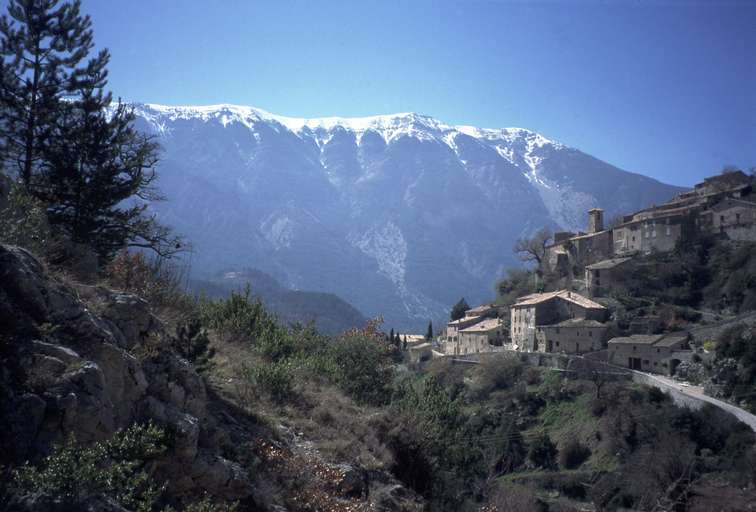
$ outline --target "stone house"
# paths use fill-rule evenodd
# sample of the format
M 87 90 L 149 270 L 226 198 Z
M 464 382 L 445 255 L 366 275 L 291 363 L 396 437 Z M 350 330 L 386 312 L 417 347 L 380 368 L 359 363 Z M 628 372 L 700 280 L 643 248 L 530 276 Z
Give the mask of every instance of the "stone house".
M 614 258 L 605 260 L 589 265 L 585 266 L 585 278 L 586 290 L 591 297 L 601 296 L 605 294 L 610 290 L 619 286 L 622 283 L 625 264 L 632 259 L 625 256 L 625 258 Z
M 607 315 L 607 308 L 577 293 L 566 290 L 552 292 L 531 294 L 520 298 L 510 309 L 511 324 L 510 329 L 510 338 L 515 349 L 527 351 L 538 351 L 538 342 L 536 336 L 538 327 L 555 325 L 566 320 L 577 319 L 604 321 Z
M 689 337 L 687 333 L 673 333 L 669 334 L 645 335 L 635 335 L 614 338 L 608 341 L 608 359 L 610 363 L 641 371 L 673 375 L 677 366 L 680 362 L 690 360 L 693 353 L 688 344 Z
M 756 241 L 756 202 L 738 198 L 727 197 L 715 204 L 708 210 L 702 213 L 701 226 L 713 233 L 724 234 L 731 240 Z
M 607 337 L 608 325 L 595 320 L 579 319 L 570 319 L 551 325 L 536 326 L 537 351 L 542 352 L 558 352 L 570 354 L 578 354 L 596 351 L 603 349 Z
M 585 265 L 597 262 L 612 256 L 613 250 L 612 230 L 605 230 L 603 223 L 603 210 L 594 208 L 588 211 L 588 233 L 559 232 L 554 234 L 554 242 L 546 247 L 545 261 L 548 270 L 557 272 L 561 275 L 570 275 L 575 268 L 582 269 Z
M 432 344 L 428 342 L 417 344 L 408 348 L 410 362 L 417 363 L 423 362 L 429 360 L 433 357 L 432 348 Z
M 502 346 L 506 334 L 502 320 L 498 318 L 486 318 L 459 331 L 458 340 L 454 347 L 454 355 L 460 355 L 493 351 L 495 346 Z
M 446 334 L 443 344 L 443 349 L 446 354 L 459 355 L 492 351 L 494 346 L 501 346 L 505 341 L 506 334 L 502 321 L 499 317 L 501 308 L 493 304 L 485 304 L 467 310 L 463 318 L 447 323 Z

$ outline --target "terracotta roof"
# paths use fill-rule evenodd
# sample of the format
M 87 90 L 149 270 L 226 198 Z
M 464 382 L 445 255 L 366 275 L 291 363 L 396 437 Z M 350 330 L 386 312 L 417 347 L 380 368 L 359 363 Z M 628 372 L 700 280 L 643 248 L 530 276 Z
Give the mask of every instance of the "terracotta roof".
M 627 261 L 631 260 L 631 258 L 615 258 L 604 260 L 584 267 L 589 270 L 599 270 L 610 269 L 620 265 Z
M 566 290 L 561 290 L 559 291 L 528 295 L 523 297 L 519 298 L 518 302 L 512 306 L 515 307 L 535 305 L 558 297 L 562 299 L 573 303 L 585 308 L 592 309 L 606 309 L 604 306 L 585 297 L 574 292 Z
M 488 332 L 500 328 L 502 324 L 499 319 L 485 319 L 480 322 L 475 324 L 471 326 L 460 330 L 460 332 L 465 333 Z

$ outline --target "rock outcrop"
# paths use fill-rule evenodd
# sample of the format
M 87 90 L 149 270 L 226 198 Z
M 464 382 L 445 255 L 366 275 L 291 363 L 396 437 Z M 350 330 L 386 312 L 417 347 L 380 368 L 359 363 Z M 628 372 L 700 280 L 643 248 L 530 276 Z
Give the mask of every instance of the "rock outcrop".
M 0 430 L 0 465 L 14 465 L 27 460 L 38 461 L 71 434 L 82 443 L 103 440 L 136 422 L 153 421 L 173 434 L 169 451 L 151 468 L 156 478 L 168 482 L 168 492 L 179 497 L 200 489 L 213 496 L 231 500 L 245 499 L 253 494 L 253 487 L 245 471 L 235 462 L 224 458 L 215 434 L 216 422 L 207 412 L 208 400 L 204 382 L 189 363 L 174 354 L 161 322 L 151 314 L 149 305 L 139 297 L 92 286 L 68 285 L 50 277 L 40 262 L 24 249 L 0 245 Z

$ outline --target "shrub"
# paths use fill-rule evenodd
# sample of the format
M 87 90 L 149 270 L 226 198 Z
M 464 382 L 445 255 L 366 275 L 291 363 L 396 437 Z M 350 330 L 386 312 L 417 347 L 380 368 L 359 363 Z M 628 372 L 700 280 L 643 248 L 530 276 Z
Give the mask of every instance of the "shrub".
M 277 361 L 279 362 L 261 363 L 250 365 L 243 365 L 241 371 L 241 376 L 246 383 L 268 395 L 273 401 L 282 402 L 291 396 L 293 392 L 293 367 L 290 362 L 286 361 Z
M 530 443 L 528 449 L 528 460 L 536 467 L 547 469 L 552 469 L 556 467 L 556 462 L 557 450 L 547 433 L 543 432 L 535 436 Z
M 215 350 L 209 346 L 210 342 L 206 331 L 202 326 L 201 322 L 197 318 L 193 318 L 177 326 L 174 341 L 175 348 L 180 355 L 192 363 L 201 372 L 207 371 L 211 365 L 211 360 L 215 353 Z
M 136 425 L 117 433 L 109 440 L 86 447 L 78 445 L 73 437 L 69 438 L 66 444 L 57 447 L 53 453 L 44 460 L 39 468 L 26 464 L 16 471 L 16 482 L 22 490 L 41 493 L 44 500 L 61 504 L 65 507 L 75 509 L 89 498 L 100 495 L 113 499 L 123 506 L 140 511 L 150 511 L 163 490 L 149 482 L 149 477 L 143 468 L 146 462 L 165 452 L 165 437 L 163 431 L 153 425 Z
M 573 469 L 578 467 L 586 460 L 590 457 L 591 453 L 589 448 L 581 444 L 578 440 L 573 439 L 568 441 L 559 453 L 559 465 L 566 469 Z
M 331 379 L 345 392 L 358 402 L 374 405 L 386 404 L 390 400 L 391 392 L 391 383 L 393 379 L 393 370 L 390 352 L 384 341 L 363 335 L 349 334 L 336 339 L 328 349 L 326 354 L 325 369 Z
M 485 396 L 494 391 L 510 388 L 515 383 L 522 373 L 523 369 L 523 364 L 516 355 L 508 354 L 496 354 L 488 357 L 482 358 L 481 363 L 477 368 L 476 374 L 477 380 L 473 391 L 481 396 Z
M 170 262 L 167 258 L 159 257 L 146 258 L 143 252 L 132 252 L 125 250 L 118 253 L 108 264 L 104 270 L 104 275 L 110 285 L 125 292 L 134 293 L 148 300 L 153 307 L 166 307 L 195 315 L 195 300 L 185 292 L 185 282 L 184 269 L 177 264 Z
M 44 254 L 51 239 L 51 231 L 47 220 L 46 205 L 25 192 L 23 188 L 0 175 L 0 242 L 23 247 L 38 255 Z M 3 194 L 2 188 L 7 188 L 7 194 Z
M 530 366 L 525 371 L 524 376 L 525 382 L 529 385 L 537 385 L 541 384 L 542 380 L 542 376 L 541 372 L 538 368 Z
M 278 328 L 275 317 L 267 312 L 261 301 L 250 297 L 250 288 L 248 284 L 243 292 L 232 292 L 229 298 L 216 300 L 200 299 L 200 315 L 203 325 L 215 330 L 226 339 L 235 339 L 256 340 L 276 332 Z

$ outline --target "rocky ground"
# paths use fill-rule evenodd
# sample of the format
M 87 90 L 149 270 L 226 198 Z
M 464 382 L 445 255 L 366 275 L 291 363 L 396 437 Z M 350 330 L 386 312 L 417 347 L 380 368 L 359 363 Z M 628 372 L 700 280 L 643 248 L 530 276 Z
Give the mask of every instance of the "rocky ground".
M 167 500 L 178 507 L 202 495 L 239 504 L 241 510 L 285 510 L 332 510 L 420 510 L 422 502 L 387 474 L 369 473 L 354 465 L 325 463 L 302 439 L 265 422 L 220 396 L 192 366 L 172 349 L 172 336 L 143 299 L 99 286 L 78 284 L 52 275 L 33 255 L 18 247 L 0 246 L 0 465 L 8 470 L 26 461 L 38 462 L 71 435 L 82 445 L 104 440 L 133 424 L 152 421 L 172 435 L 167 452 L 148 466 L 152 480 L 165 483 Z M 4 501 L 13 510 L 40 510 L 42 505 L 34 495 L 12 495 Z M 110 508 L 95 501 L 91 509 L 102 510 Z

